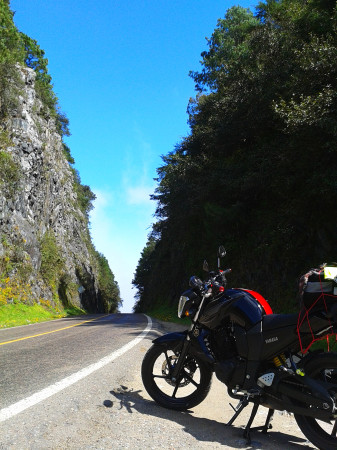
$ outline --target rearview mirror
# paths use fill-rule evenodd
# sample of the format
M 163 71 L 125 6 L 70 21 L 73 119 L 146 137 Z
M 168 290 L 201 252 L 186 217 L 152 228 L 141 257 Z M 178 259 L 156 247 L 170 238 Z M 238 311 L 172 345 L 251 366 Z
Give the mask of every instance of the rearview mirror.
M 226 250 L 225 250 L 224 246 L 221 245 L 219 248 L 218 253 L 219 258 L 223 258 L 226 254 Z
M 209 266 L 207 261 L 205 259 L 203 265 L 203 270 L 207 272 L 209 272 Z

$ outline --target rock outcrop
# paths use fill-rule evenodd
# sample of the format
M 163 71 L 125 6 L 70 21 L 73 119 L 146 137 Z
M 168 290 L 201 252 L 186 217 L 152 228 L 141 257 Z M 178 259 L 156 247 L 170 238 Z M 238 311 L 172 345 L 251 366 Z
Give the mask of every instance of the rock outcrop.
M 19 67 L 24 85 L 16 108 L 1 126 L 9 144 L 2 151 L 2 183 L 0 187 L 0 230 L 1 234 L 0 253 L 2 276 L 22 286 L 24 282 L 27 288 L 17 293 L 38 301 L 42 300 L 56 303 L 60 300 L 64 305 L 68 303 L 84 307 L 90 311 L 102 311 L 104 307 L 100 298 L 98 282 L 98 265 L 88 228 L 88 218 L 79 205 L 78 196 L 75 187 L 74 171 L 67 161 L 61 136 L 57 129 L 57 122 L 49 113 L 47 109 L 37 97 L 35 89 L 35 73 L 32 69 Z

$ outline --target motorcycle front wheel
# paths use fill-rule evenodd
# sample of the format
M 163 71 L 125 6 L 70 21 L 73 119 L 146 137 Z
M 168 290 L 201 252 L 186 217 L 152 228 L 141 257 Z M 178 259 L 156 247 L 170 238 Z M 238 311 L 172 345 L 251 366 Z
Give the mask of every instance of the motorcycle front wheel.
M 149 349 L 144 358 L 142 365 L 142 380 L 145 388 L 148 393 L 157 403 L 166 408 L 177 410 L 187 410 L 201 403 L 206 397 L 210 389 L 211 385 L 212 372 L 208 366 L 198 358 L 188 354 L 185 359 L 182 369 L 175 382 L 171 380 L 171 375 L 173 368 L 179 357 L 179 353 L 175 344 L 169 344 L 165 346 L 154 345 Z
M 322 450 L 337 450 L 337 420 L 332 418 L 329 423 L 311 417 L 294 414 L 296 421 L 303 434 L 317 447 Z M 322 353 L 313 357 L 304 368 L 306 374 L 317 380 L 337 385 L 337 353 Z M 337 404 L 337 389 L 329 390 L 330 396 L 335 399 L 335 404 Z M 313 408 L 313 405 L 307 405 L 308 408 Z

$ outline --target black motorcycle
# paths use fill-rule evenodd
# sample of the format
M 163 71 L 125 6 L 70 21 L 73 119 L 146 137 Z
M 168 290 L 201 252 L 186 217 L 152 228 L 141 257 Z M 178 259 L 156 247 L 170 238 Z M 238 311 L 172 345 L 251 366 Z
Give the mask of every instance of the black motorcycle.
M 161 406 L 176 410 L 187 410 L 201 403 L 206 397 L 210 389 L 213 372 L 227 387 L 229 396 L 239 401 L 234 414 L 226 425 L 231 425 L 241 412 L 250 402 L 254 405 L 244 432 L 245 437 L 249 443 L 251 426 L 260 405 L 269 408 L 265 425 L 259 429 L 267 433 L 275 410 L 284 410 L 293 413 L 298 425 L 306 437 L 321 450 L 337 450 L 337 353 L 319 351 L 307 351 L 312 342 L 337 332 L 337 294 L 334 280 L 323 280 L 323 270 L 313 272 L 319 281 L 312 282 L 305 305 L 299 314 L 273 314 L 268 302 L 258 293 L 244 289 L 226 289 L 226 276 L 231 270 L 220 270 L 220 258 L 225 257 L 225 250 L 221 245 L 218 255 L 218 270 L 210 273 L 206 261 L 203 268 L 209 273 L 206 283 L 194 276 L 190 278 L 190 289 L 183 293 L 179 300 L 178 313 L 179 318 L 190 317 L 192 324 L 189 330 L 167 334 L 154 340 L 142 363 L 142 381 L 149 395 Z M 320 286 L 320 292 L 313 296 L 314 287 Z M 311 285 L 306 278 L 306 286 Z

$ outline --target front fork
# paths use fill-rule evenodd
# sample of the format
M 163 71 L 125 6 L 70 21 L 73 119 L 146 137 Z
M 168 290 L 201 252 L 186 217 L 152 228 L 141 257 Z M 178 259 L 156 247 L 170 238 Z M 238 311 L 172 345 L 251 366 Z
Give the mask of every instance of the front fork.
M 176 383 L 179 377 L 179 375 L 182 369 L 187 355 L 191 345 L 191 340 L 190 335 L 195 331 L 197 321 L 201 311 L 206 298 L 207 298 L 212 294 L 210 292 L 204 295 L 200 304 L 198 310 L 193 319 L 193 321 L 189 331 L 186 336 L 186 339 L 184 340 L 183 347 L 180 354 L 177 362 L 173 368 L 171 375 L 171 380 Z
M 186 358 L 186 356 L 188 353 L 189 349 L 191 345 L 191 341 L 189 335 L 187 334 L 186 338 L 184 341 L 183 346 L 178 359 L 177 363 L 175 364 L 171 373 L 171 378 L 172 382 L 176 383 L 178 380 Z

